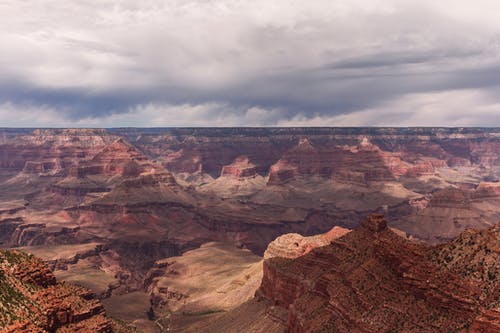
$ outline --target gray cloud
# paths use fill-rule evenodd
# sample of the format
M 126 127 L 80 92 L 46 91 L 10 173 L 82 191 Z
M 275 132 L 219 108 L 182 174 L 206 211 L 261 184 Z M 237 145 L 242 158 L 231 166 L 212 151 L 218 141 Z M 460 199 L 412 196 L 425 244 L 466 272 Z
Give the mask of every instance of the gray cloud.
M 404 52 L 391 52 L 375 54 L 371 54 L 366 56 L 360 56 L 342 60 L 330 65 L 325 66 L 325 68 L 334 69 L 366 69 L 380 67 L 393 67 L 403 65 L 409 65 L 422 64 L 441 61 L 447 61 L 472 57 L 477 57 L 482 55 L 482 51 L 475 49 L 445 49 L 441 50 L 434 50 L 426 52 L 417 50 L 413 52 L 408 51 Z
M 394 112 L 393 107 L 406 99 L 418 105 L 416 99 L 431 95 L 443 98 L 443 102 L 434 104 L 446 109 L 461 90 L 467 97 L 473 92 L 481 92 L 468 99 L 468 112 L 477 112 L 477 117 L 467 117 L 468 125 L 477 125 L 488 119 L 498 105 L 500 81 L 500 24 L 494 15 L 500 8 L 495 1 L 480 0 L 473 2 L 444 0 L 440 2 L 401 0 L 371 1 L 365 0 L 300 2 L 289 0 L 264 1 L 202 0 L 140 1 L 49 1 L 25 2 L 8 0 L 0 2 L 0 11 L 6 16 L 0 23 L 0 42 L 4 46 L 0 55 L 0 115 L 7 110 L 34 114 L 15 124 L 37 126 L 36 118 L 43 112 L 43 124 L 53 121 L 55 126 L 133 125 L 136 120 L 140 126 L 175 125 L 255 125 L 306 124 L 321 119 L 324 125 L 334 125 L 340 118 L 357 123 L 354 116 L 368 111 L 386 118 L 380 123 L 389 124 L 392 119 L 403 125 L 405 119 L 413 119 L 417 124 L 420 118 Z M 442 122 L 464 121 L 464 116 L 431 117 L 430 124 L 448 125 Z M 0 126 L 13 123 L 0 116 Z M 137 117 L 147 115 L 152 119 L 148 122 Z

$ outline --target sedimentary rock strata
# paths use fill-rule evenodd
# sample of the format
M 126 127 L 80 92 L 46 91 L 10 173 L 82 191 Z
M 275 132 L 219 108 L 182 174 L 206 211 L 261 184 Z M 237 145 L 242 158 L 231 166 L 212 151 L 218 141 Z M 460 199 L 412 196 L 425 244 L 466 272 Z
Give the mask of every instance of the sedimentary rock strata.
M 242 178 L 254 176 L 258 173 L 257 172 L 256 165 L 251 162 L 248 158 L 249 157 L 241 156 L 234 160 L 234 162 L 230 164 L 223 167 L 221 172 L 221 176 L 233 176 L 238 178 Z
M 0 325 L 1 331 L 6 333 L 23 332 L 90 332 L 104 333 L 119 332 L 129 332 L 133 330 L 124 327 L 120 327 L 106 316 L 102 304 L 92 296 L 91 292 L 83 288 L 64 283 L 57 283 L 55 277 L 41 260 L 18 251 L 0 251 L 0 258 Z
M 343 236 L 351 230 L 340 227 L 333 227 L 331 230 L 323 234 L 305 237 L 295 233 L 287 234 L 280 236 L 270 243 L 264 253 L 264 259 L 269 259 L 275 257 L 289 258 L 292 259 L 299 257 L 308 253 L 318 247 L 329 245 L 333 240 Z
M 469 328 L 474 332 L 498 332 L 498 280 L 490 277 L 499 273 L 498 232 L 498 227 L 482 232 L 467 232 L 451 243 L 437 247 L 431 247 L 407 241 L 391 231 L 382 216 L 378 215 L 366 219 L 358 229 L 333 241 L 331 245 L 318 248 L 294 260 L 277 257 L 264 261 L 264 275 L 258 295 L 288 310 L 284 324 L 287 332 L 439 332 L 458 331 Z M 490 264 L 477 265 L 483 261 Z
M 211 241 L 230 242 L 261 256 L 272 241 L 283 234 L 297 234 L 275 241 L 269 248 L 280 256 L 310 255 L 312 247 L 329 243 L 324 239 L 306 237 L 327 232 L 335 226 L 354 229 L 368 212 L 385 212 L 390 225 L 415 238 L 434 244 L 446 242 L 457 236 L 466 228 L 489 228 L 500 219 L 500 198 L 498 187 L 500 176 L 500 137 L 498 129 L 388 128 L 258 128 L 230 129 L 185 128 L 180 129 L 55 129 L 33 130 L 0 129 L 0 243 L 1 247 L 100 244 L 99 249 L 91 256 L 67 263 L 66 277 L 71 278 L 71 272 L 91 272 L 107 283 L 98 284 L 96 293 L 102 297 L 117 296 L 141 289 L 148 272 L 156 261 L 166 257 L 177 256 Z M 490 318 L 494 313 L 485 310 L 483 317 Z M 288 243 L 300 244 L 290 250 Z

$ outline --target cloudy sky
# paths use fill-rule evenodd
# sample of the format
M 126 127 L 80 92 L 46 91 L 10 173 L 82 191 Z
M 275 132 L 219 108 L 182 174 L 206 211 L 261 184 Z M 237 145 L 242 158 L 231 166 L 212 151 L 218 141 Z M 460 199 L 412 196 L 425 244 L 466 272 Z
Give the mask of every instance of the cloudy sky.
M 0 126 L 29 127 L 202 126 L 500 126 L 500 1 L 492 0 L 145 0 L 112 1 L 108 0 L 0 0 Z

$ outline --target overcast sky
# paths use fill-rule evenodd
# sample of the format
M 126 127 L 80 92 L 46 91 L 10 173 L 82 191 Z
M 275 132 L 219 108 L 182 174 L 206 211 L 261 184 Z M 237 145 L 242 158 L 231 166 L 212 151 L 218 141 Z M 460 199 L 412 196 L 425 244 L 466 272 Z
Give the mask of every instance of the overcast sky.
M 119 1 L 97 0 L 42 0 L 38 1 L 0 0 L 0 126 L 25 127 L 210 126 L 500 126 L 500 0 L 220 0 L 131 0 Z

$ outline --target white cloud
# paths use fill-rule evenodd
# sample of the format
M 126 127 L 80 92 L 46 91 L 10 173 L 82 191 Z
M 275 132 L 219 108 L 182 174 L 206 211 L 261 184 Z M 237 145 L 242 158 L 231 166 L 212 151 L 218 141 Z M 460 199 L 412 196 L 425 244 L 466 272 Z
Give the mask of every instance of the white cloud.
M 0 0 L 0 44 L 0 103 L 31 105 L 27 110 L 40 110 L 42 120 L 54 113 L 66 115 L 67 124 L 91 123 L 95 119 L 133 122 L 134 117 L 153 108 L 168 108 L 157 122 L 176 122 L 178 117 L 168 118 L 173 112 L 185 112 L 186 105 L 199 111 L 190 121 L 203 124 L 266 124 L 286 123 L 293 119 L 306 122 L 324 118 L 356 121 L 355 114 L 335 117 L 339 114 L 362 109 L 378 110 L 378 104 L 415 94 L 435 94 L 435 90 L 484 89 L 499 83 L 492 78 L 470 80 L 476 71 L 500 70 L 500 5 L 499 1 L 477 0 L 473 2 L 462 0 L 321 0 L 309 1 L 287 0 L 146 0 L 64 1 L 48 0 L 34 1 Z M 217 105 L 217 120 L 210 119 L 214 111 L 213 105 Z M 435 122 L 447 120 L 434 114 Z M 107 101 L 101 106 L 99 97 Z
M 429 50 L 442 48 L 444 43 L 456 47 L 486 43 L 500 28 L 498 20 L 488 20 L 484 14 L 498 12 L 498 5 L 491 1 L 447 1 L 447 6 L 431 1 L 360 1 L 335 1 L 329 0 L 307 1 L 275 0 L 236 1 L 232 0 L 203 1 L 64 1 L 46 0 L 33 2 L 1 1 L 0 42 L 7 48 L 0 56 L 3 69 L 41 86 L 56 88 L 81 87 L 99 89 L 120 87 L 155 86 L 170 83 L 208 87 L 230 84 L 234 81 L 261 75 L 286 67 L 297 69 L 318 66 L 348 57 L 389 50 L 396 51 Z
M 375 108 L 367 109 L 331 117 L 325 116 L 319 116 L 311 117 L 300 115 L 290 120 L 277 122 L 279 126 L 401 126 L 443 126 L 458 127 L 467 126 L 490 127 L 497 125 L 500 118 L 500 100 L 495 100 L 480 90 L 456 90 L 445 92 L 410 94 L 399 97 Z
M 162 127 L 217 126 L 262 126 L 269 123 L 273 123 L 282 111 L 278 109 L 264 109 L 257 107 L 251 107 L 240 109 L 237 115 L 234 109 L 223 104 L 213 103 L 194 105 L 187 104 L 179 105 L 160 105 L 154 104 L 138 105 L 131 108 L 126 112 L 116 113 L 104 116 L 86 117 L 76 120 L 65 117 L 65 111 L 45 106 L 38 106 L 8 103 L 0 104 L 0 125 L 10 127 L 140 127 Z

